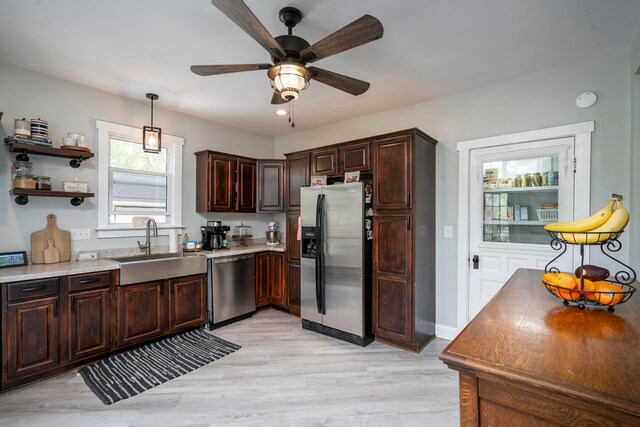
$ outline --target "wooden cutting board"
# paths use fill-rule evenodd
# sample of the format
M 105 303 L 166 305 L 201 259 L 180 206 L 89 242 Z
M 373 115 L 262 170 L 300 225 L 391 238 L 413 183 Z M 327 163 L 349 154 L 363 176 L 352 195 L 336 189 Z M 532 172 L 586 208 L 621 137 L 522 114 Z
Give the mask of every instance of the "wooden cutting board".
M 56 216 L 50 213 L 47 217 L 47 224 L 46 228 L 40 231 L 32 233 L 31 238 L 31 260 L 32 264 L 41 264 L 45 263 L 45 251 L 49 246 L 49 240 L 53 240 L 53 244 L 59 253 L 59 261 L 54 262 L 63 262 L 70 261 L 71 255 L 70 232 L 59 229 L 56 225 Z

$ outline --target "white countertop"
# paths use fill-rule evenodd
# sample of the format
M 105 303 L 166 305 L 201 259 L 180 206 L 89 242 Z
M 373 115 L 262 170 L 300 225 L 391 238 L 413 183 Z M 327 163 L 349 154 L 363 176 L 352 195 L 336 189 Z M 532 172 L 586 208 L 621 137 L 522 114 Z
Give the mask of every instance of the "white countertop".
M 16 267 L 0 269 L 0 283 L 4 283 L 54 277 L 119 269 L 119 264 L 107 259 L 99 259 L 97 260 L 74 261 L 51 264 L 33 264 L 22 267 Z
M 73 261 L 54 264 L 38 264 L 19 267 L 0 269 L 0 283 L 4 283 L 37 279 L 63 276 L 119 269 L 119 263 L 106 259 L 79 261 Z M 273 245 L 261 244 L 257 244 L 244 247 L 234 247 L 224 250 L 206 251 L 202 251 L 197 254 L 211 258 L 217 258 L 236 255 L 269 251 L 278 252 L 285 252 L 286 248 L 284 244 Z
M 241 247 L 230 247 L 229 249 L 225 249 L 209 251 L 204 250 L 199 253 L 208 257 L 209 258 L 217 258 L 236 255 L 246 254 L 269 251 L 278 252 L 286 252 L 286 245 L 282 244 L 274 245 L 258 244 Z

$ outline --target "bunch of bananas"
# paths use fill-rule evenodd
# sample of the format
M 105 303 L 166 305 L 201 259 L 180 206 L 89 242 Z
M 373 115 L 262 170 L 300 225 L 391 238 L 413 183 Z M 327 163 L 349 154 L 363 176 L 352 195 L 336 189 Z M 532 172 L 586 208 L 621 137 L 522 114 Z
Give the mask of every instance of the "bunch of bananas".
M 552 232 L 560 233 L 562 238 L 569 243 L 580 244 L 594 244 L 604 242 L 624 230 L 630 219 L 630 215 L 626 208 L 622 205 L 622 196 L 613 194 L 609 204 L 591 216 L 582 220 L 571 222 L 554 223 L 544 226 L 545 230 Z

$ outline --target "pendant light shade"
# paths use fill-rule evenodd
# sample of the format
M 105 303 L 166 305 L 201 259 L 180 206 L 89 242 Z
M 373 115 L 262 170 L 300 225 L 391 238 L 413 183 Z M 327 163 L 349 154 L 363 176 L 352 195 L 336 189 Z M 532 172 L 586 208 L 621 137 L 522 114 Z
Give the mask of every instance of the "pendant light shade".
M 151 126 L 143 126 L 143 151 L 151 153 L 159 153 L 161 150 L 161 128 L 153 126 L 153 101 L 159 99 L 158 95 L 150 93 L 146 93 L 146 97 L 151 100 Z

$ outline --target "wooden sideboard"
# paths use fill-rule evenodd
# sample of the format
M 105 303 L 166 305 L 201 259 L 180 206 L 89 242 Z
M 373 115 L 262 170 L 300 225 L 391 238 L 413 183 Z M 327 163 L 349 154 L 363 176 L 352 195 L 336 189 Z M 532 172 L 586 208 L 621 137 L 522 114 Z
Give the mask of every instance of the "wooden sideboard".
M 616 307 L 614 313 L 602 308 L 588 307 L 583 311 L 574 306 L 565 306 L 541 285 L 543 271 L 519 269 L 492 300 L 442 352 L 440 358 L 452 369 L 459 371 L 460 401 L 460 425 L 465 426 L 640 426 L 640 295 L 635 295 L 627 302 Z

